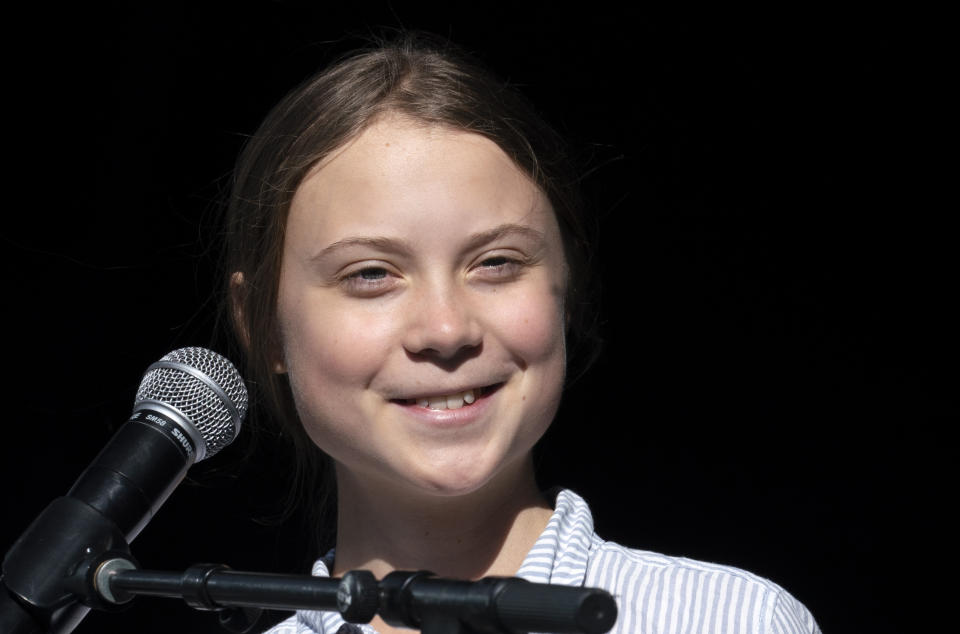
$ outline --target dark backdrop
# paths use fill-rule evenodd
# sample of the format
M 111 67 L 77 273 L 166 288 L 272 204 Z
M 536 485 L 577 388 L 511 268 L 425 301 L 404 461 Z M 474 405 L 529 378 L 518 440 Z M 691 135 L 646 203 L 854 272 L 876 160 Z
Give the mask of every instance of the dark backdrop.
M 3 443 L 3 550 L 51 498 L 62 494 L 129 412 L 144 367 L 177 346 L 216 344 L 218 205 L 242 140 L 288 88 L 379 26 L 418 28 L 449 36 L 522 88 L 571 142 L 583 166 L 585 190 L 601 221 L 605 352 L 593 373 L 575 386 L 539 454 L 542 484 L 571 486 L 591 502 L 600 534 L 628 545 L 745 567 L 782 584 L 810 608 L 826 631 L 897 631 L 916 625 L 919 592 L 936 588 L 929 563 L 950 551 L 937 544 L 940 508 L 951 500 L 944 459 L 956 448 L 941 432 L 956 423 L 956 256 L 941 152 L 953 147 L 947 126 L 945 47 L 935 15 L 769 12 L 668 15 L 599 6 L 560 11 L 548 3 L 428 10 L 378 2 L 370 9 L 321 7 L 309 2 L 205 3 L 148 2 L 112 10 L 44 5 L 6 24 L 23 42 L 7 47 L 5 213 L 2 240 L 6 276 L 7 422 Z M 146 568 L 178 569 L 199 561 L 225 562 L 238 569 L 305 572 L 310 554 L 295 520 L 277 528 L 253 521 L 276 512 L 288 459 L 263 444 L 250 457 L 234 446 L 193 473 L 133 546 Z M 170 601 L 141 599 L 124 615 L 90 615 L 79 632 L 215 632 L 211 617 Z

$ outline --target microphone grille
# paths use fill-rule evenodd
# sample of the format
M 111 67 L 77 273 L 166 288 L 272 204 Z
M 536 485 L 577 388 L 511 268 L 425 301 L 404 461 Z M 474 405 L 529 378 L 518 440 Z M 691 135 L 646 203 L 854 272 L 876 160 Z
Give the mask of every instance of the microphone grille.
M 172 351 L 149 367 L 142 380 L 136 396 L 134 410 L 144 401 L 158 401 L 177 410 L 192 423 L 203 439 L 206 446 L 205 452 L 200 452 L 204 458 L 212 456 L 235 439 L 247 410 L 248 394 L 240 374 L 230 361 L 213 351 L 199 347 L 189 347 Z

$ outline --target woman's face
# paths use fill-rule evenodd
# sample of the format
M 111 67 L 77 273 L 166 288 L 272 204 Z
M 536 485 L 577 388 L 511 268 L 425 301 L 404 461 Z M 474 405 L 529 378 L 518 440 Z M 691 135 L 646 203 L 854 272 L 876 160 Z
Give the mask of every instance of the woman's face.
M 283 371 L 288 372 L 297 409 L 308 435 L 351 476 L 374 484 L 442 495 L 469 494 L 527 458 L 532 447 L 548 427 L 559 403 L 565 366 L 563 302 L 566 274 L 560 231 L 548 200 L 494 143 L 476 134 L 423 125 L 391 115 L 377 122 L 311 172 L 296 191 L 289 214 L 279 287 L 278 313 Z

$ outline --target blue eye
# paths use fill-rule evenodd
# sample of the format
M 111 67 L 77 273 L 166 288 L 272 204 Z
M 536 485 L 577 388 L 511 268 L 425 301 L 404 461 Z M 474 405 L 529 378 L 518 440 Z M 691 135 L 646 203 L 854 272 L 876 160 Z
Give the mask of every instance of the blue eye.
M 340 279 L 340 283 L 347 292 L 361 296 L 373 296 L 389 290 L 398 281 L 385 267 L 369 266 L 349 273 Z

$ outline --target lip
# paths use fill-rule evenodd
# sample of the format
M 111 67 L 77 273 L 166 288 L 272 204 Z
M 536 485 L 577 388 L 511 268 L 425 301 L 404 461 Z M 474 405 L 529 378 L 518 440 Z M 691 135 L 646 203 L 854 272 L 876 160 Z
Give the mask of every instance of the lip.
M 495 392 L 505 383 L 501 381 L 481 386 L 474 384 L 463 387 L 453 387 L 448 389 L 442 388 L 436 389 L 429 392 L 406 394 L 402 397 L 389 399 L 393 402 L 404 404 L 414 403 L 418 400 L 426 398 L 427 399 L 444 395 L 450 395 L 459 394 L 471 390 L 480 393 L 478 399 Z
M 464 406 L 456 409 L 441 409 L 437 410 L 424 407 L 417 404 L 414 399 L 398 399 L 390 400 L 392 404 L 401 409 L 408 415 L 419 421 L 429 425 L 445 427 L 458 427 L 467 425 L 481 418 L 490 406 L 494 397 L 505 383 L 498 383 L 493 385 L 482 388 L 482 392 L 472 404 L 464 404 Z

